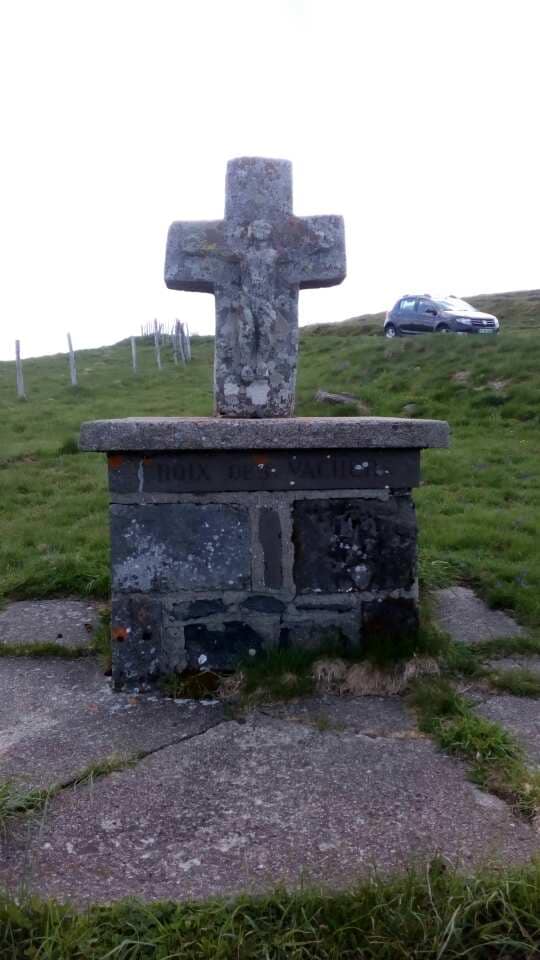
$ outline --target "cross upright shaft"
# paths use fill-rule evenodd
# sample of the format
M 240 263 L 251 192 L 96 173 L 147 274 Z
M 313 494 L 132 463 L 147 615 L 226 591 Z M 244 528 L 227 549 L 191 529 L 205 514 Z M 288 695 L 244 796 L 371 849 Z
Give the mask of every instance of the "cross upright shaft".
M 292 212 L 292 186 L 291 165 L 288 161 L 260 158 L 240 158 L 229 162 L 227 169 L 225 219 L 212 221 L 174 222 L 169 229 L 165 270 L 165 284 L 172 289 L 213 293 L 216 300 L 216 326 L 214 378 L 216 414 L 230 417 L 284 417 L 293 414 L 298 344 L 298 289 L 335 285 L 344 280 L 346 269 L 343 218 L 336 216 L 295 217 Z

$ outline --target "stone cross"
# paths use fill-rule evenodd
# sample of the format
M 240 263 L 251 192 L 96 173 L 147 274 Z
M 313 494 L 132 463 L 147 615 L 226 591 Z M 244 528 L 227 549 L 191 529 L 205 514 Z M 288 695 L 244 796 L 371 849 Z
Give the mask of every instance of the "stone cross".
M 169 230 L 166 255 L 165 280 L 167 287 L 178 290 L 213 293 L 216 301 L 216 324 L 214 377 L 216 414 L 228 417 L 285 417 L 293 413 L 297 359 L 298 323 L 298 290 L 335 285 L 344 280 L 346 269 L 343 219 L 338 216 L 295 217 L 292 212 L 292 186 L 291 165 L 288 161 L 262 158 L 241 158 L 230 161 L 227 170 L 225 219 L 213 221 L 173 222 Z

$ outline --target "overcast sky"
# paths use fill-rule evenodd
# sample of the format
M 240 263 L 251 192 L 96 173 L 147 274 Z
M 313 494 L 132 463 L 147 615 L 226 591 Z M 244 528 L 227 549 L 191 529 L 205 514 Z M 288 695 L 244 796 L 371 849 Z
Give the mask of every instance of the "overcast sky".
M 1 149 L 0 154 L 0 359 L 12 358 L 15 337 L 21 338 L 24 357 L 63 350 L 68 329 L 77 347 L 105 344 L 137 332 L 147 320 L 187 320 L 194 332 L 214 331 L 214 297 L 168 291 L 162 282 L 166 232 L 172 219 L 214 219 L 223 215 L 225 162 L 243 154 L 292 159 L 296 214 L 340 213 L 346 221 L 348 276 L 343 286 L 300 294 L 300 322 L 332 321 L 389 307 L 399 295 L 413 290 L 460 294 L 540 287 L 539 0 L 149 0 L 3 0 L 0 10 Z

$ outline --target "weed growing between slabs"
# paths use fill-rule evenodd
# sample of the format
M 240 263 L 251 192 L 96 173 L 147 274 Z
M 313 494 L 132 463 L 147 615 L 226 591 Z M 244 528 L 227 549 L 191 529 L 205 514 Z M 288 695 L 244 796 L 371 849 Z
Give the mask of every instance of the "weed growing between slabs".
M 348 668 L 355 664 L 368 664 L 383 673 L 408 662 L 436 657 L 447 644 L 443 636 L 430 627 L 423 627 L 414 635 L 397 637 L 393 635 L 379 636 L 373 640 L 367 640 L 357 649 L 351 649 L 339 634 L 330 634 L 325 642 L 317 648 L 278 648 L 265 651 L 252 658 L 243 659 L 234 673 L 220 674 L 210 671 L 188 671 L 163 677 L 160 683 L 161 692 L 176 699 L 185 698 L 203 699 L 217 695 L 224 699 L 234 699 L 247 707 L 263 702 L 284 701 L 312 695 L 318 691 L 318 679 L 317 663 L 327 663 L 330 671 L 335 667 L 336 673 L 344 678 Z M 326 692 L 338 692 L 336 683 L 335 688 L 329 686 Z
M 525 668 L 515 668 L 503 671 L 496 671 L 490 674 L 489 679 L 490 685 L 497 690 L 516 696 L 532 698 L 536 698 L 540 697 L 540 674 Z
M 65 789 L 89 785 L 99 778 L 124 769 L 136 763 L 143 755 L 128 756 L 113 754 L 101 760 L 96 761 L 88 765 L 67 781 L 55 784 L 46 789 L 37 789 L 27 790 L 22 786 L 14 782 L 6 782 L 0 785 L 0 830 L 6 825 L 9 820 L 42 809 L 53 798 Z
M 456 960 L 465 957 L 487 960 L 530 960 L 540 947 L 540 866 L 468 877 L 459 875 L 438 859 L 424 871 L 389 880 L 373 879 L 346 893 L 324 893 L 307 890 L 292 894 L 281 890 L 264 897 L 249 897 L 184 904 L 128 901 L 79 913 L 71 907 L 35 901 L 16 903 L 8 899 L 0 900 L 0 960 L 20 960 L 24 957 L 48 960 L 241 960 L 390 960 L 410 958 Z
M 443 666 L 450 676 L 477 680 L 489 685 L 492 689 L 518 696 L 540 698 L 540 674 L 526 668 L 497 669 L 493 662 L 502 657 L 523 656 L 540 656 L 540 641 L 537 637 L 524 635 L 520 637 L 500 638 L 470 645 L 461 643 L 448 643 L 442 659 Z M 484 666 L 486 659 L 492 663 L 489 667 Z
M 540 811 L 540 771 L 528 767 L 521 749 L 513 737 L 499 725 L 475 714 L 470 703 L 459 694 L 447 678 L 440 677 L 427 680 L 419 680 L 412 688 L 409 698 L 411 705 L 416 709 L 420 729 L 434 737 L 442 749 L 469 762 L 471 779 L 480 787 L 500 797 L 511 804 L 525 816 L 531 819 L 536 818 Z

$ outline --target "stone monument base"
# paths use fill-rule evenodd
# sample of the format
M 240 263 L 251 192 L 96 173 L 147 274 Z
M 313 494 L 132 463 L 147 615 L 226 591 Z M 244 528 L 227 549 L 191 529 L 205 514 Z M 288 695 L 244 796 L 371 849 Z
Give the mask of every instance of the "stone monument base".
M 417 629 L 416 522 L 411 490 L 420 481 L 420 448 L 448 446 L 448 426 L 445 422 L 383 418 L 199 419 L 164 418 L 98 421 L 82 424 L 81 449 L 108 453 L 111 533 L 113 682 L 116 689 L 147 689 L 163 674 L 201 669 L 230 670 L 242 659 L 275 647 L 300 646 L 317 647 L 335 641 L 359 648 L 368 636 L 408 637 Z

